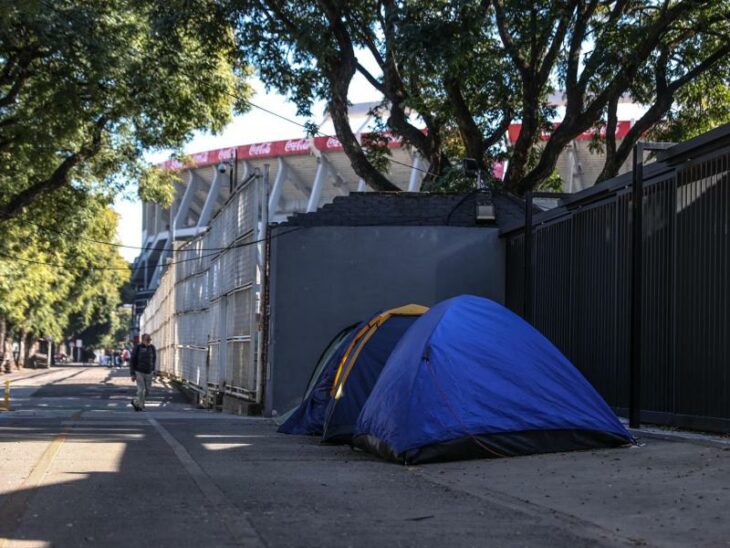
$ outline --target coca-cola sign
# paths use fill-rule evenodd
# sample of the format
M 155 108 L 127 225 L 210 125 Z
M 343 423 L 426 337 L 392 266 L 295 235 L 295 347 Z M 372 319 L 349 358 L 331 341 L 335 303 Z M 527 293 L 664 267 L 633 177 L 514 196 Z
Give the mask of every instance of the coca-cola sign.
M 332 136 L 328 137 L 327 138 L 325 148 L 330 149 L 342 148 L 342 145 L 340 141 L 335 137 L 330 137 Z
M 192 155 L 192 161 L 195 165 L 199 166 L 208 164 L 209 162 L 208 160 L 209 152 L 205 152 L 197 153 Z
M 164 168 L 178 170 L 196 168 L 213 165 L 236 158 L 240 160 L 253 159 L 265 157 L 275 157 L 281 155 L 300 155 L 309 154 L 313 148 L 322 151 L 343 151 L 343 145 L 336 136 L 319 136 L 312 139 L 302 138 L 243 145 L 219 149 L 193 154 L 188 162 L 182 163 L 169 160 L 160 165 Z M 382 142 L 389 147 L 402 147 L 400 137 L 384 132 Z M 369 134 L 363 134 L 363 143 L 377 138 L 377 135 Z
M 228 148 L 226 149 L 220 149 L 217 154 L 218 158 L 219 161 L 223 161 L 233 159 L 235 156 L 235 148 Z
M 309 152 L 310 148 L 308 140 L 303 138 L 301 139 L 287 140 L 284 147 L 284 153 L 304 153 Z
M 597 134 L 604 139 L 606 135 L 606 129 L 604 125 L 598 128 L 590 128 L 576 137 L 577 140 L 590 140 Z M 631 122 L 624 120 L 617 123 L 615 131 L 615 137 L 620 140 L 626 136 L 631 128 Z M 515 123 L 509 126 L 508 134 L 511 142 L 515 143 L 517 140 L 521 131 L 521 124 Z M 541 130 L 539 137 L 541 141 L 546 141 L 551 138 L 552 132 L 544 130 Z M 553 123 L 553 131 L 559 127 L 560 123 Z
M 254 156 L 260 156 L 267 155 L 271 153 L 272 144 L 269 142 L 265 143 L 253 144 L 249 146 L 249 155 Z

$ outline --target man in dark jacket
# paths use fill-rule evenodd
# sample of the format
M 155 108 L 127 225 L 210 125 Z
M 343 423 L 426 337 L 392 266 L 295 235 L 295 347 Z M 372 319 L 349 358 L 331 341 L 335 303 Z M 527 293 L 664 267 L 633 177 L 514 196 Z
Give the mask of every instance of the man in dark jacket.
M 149 334 L 143 334 L 142 339 L 142 343 L 135 347 L 130 360 L 130 373 L 132 381 L 136 381 L 137 387 L 137 398 L 132 400 L 132 405 L 136 411 L 145 411 L 145 402 L 150 390 L 155 369 L 156 361 L 156 349 L 151 343 L 151 338 Z

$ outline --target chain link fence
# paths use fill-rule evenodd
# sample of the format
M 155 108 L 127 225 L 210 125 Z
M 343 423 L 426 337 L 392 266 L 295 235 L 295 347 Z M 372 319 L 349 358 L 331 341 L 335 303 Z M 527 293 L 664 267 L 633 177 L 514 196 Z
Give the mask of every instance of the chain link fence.
M 177 247 L 156 291 L 148 303 L 140 322 L 141 331 L 150 334 L 158 351 L 158 370 L 181 381 L 201 394 L 201 399 L 212 402 L 223 393 L 257 403 L 261 401 L 261 368 L 259 314 L 261 305 L 261 285 L 263 270 L 263 246 L 265 198 L 266 192 L 260 189 L 258 177 L 236 190 L 213 219 L 205 232 Z

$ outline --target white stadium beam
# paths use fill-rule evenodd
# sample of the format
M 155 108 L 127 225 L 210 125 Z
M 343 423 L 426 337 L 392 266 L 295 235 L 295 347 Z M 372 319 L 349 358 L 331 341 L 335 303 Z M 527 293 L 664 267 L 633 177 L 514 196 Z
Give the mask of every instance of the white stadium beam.
M 271 192 L 269 202 L 269 209 L 271 216 L 275 215 L 278 210 L 280 200 L 283 186 L 288 176 L 288 166 L 280 156 L 278 159 L 278 171 Z
M 211 185 L 198 221 L 197 226 L 202 228 L 207 227 L 213 214 L 213 210 L 221 190 L 221 186 L 225 180 L 226 184 L 229 180 L 229 177 L 224 177 L 214 165 L 212 168 L 214 175 Z
M 239 160 L 236 167 L 237 175 L 237 179 L 234 183 L 234 191 L 245 181 L 247 180 L 252 173 L 253 168 L 248 160 Z
M 185 223 L 188 217 L 191 204 L 199 183 L 199 178 L 192 169 L 187 171 L 187 185 L 178 210 L 175 216 L 172 226 L 176 229 L 187 228 Z
M 408 192 L 419 192 L 425 174 L 426 168 L 424 168 L 425 162 L 420 154 L 414 152 L 413 157 L 408 186 Z
M 292 185 L 306 197 L 309 198 L 311 191 L 311 187 L 306 183 L 298 172 L 287 162 L 282 157 L 281 161 L 286 165 L 287 174 L 287 180 L 292 183 Z
M 323 154 L 318 159 L 318 165 L 306 210 L 307 213 L 312 212 L 317 210 L 323 186 L 330 173 L 330 169 L 329 164 Z
M 156 203 L 153 204 L 154 227 L 154 231 L 153 233 L 156 240 L 158 235 L 161 231 L 162 223 L 162 209 L 160 205 Z
M 141 240 L 143 247 L 146 242 L 148 234 L 148 228 L 147 203 L 143 201 L 142 204 L 142 236 Z

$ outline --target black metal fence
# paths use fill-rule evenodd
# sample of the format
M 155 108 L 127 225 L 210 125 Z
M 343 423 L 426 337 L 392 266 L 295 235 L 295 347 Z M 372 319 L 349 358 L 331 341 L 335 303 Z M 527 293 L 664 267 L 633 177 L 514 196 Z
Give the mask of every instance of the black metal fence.
M 504 230 L 507 245 L 507 306 L 522 315 L 527 307 L 530 321 L 559 347 L 619 413 L 627 412 L 632 379 L 629 371 L 640 362 L 640 377 L 632 380 L 639 389 L 642 421 L 705 430 L 730 431 L 730 126 L 725 126 L 665 151 L 660 160 L 643 167 L 642 213 L 640 246 L 632 247 L 632 173 L 622 176 L 567 198 L 560 207 L 535 215 L 527 247 L 524 225 Z M 640 354 L 631 363 L 632 303 L 638 313 L 634 331 Z M 640 283 L 632 289 L 632 252 L 641 258 Z M 526 261 L 526 246 L 531 256 Z

